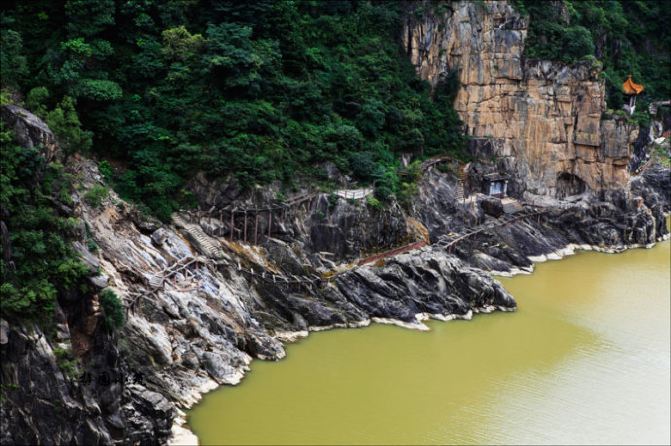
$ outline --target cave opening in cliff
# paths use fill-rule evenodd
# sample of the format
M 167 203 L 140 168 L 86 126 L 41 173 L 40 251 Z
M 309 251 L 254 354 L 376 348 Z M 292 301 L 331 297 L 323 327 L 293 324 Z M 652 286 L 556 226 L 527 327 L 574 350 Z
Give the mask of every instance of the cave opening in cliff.
M 560 199 L 575 195 L 581 194 L 586 191 L 586 183 L 579 177 L 573 174 L 567 172 L 563 172 L 558 175 L 556 187 L 556 197 Z

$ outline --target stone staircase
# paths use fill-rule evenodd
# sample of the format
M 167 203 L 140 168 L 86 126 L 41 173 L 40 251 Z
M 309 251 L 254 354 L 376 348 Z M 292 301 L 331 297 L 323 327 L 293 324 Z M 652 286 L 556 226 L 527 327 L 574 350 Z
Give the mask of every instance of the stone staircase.
M 464 184 L 464 173 L 463 169 L 460 168 L 457 173 L 457 179 L 458 179 L 455 193 L 455 197 L 458 202 L 463 202 L 464 200 L 465 195 Z
M 199 251 L 209 258 L 218 259 L 225 257 L 219 242 L 206 234 L 203 230 L 200 225 L 188 223 L 186 220 L 179 216 L 173 216 L 173 220 L 175 224 L 183 229 L 190 242 L 194 244 Z
M 460 202 L 464 200 L 464 189 L 463 182 L 459 181 L 456 189 L 455 196 L 456 200 Z

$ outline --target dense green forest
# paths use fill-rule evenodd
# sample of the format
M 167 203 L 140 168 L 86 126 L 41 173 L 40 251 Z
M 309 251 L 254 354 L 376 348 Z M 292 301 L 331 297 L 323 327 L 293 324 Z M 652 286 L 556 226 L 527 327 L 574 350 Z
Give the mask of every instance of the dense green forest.
M 46 117 L 54 109 L 66 114 L 75 105 L 84 130 L 73 121 L 58 128 L 69 135 L 67 151 L 90 151 L 111 162 L 104 164 L 118 191 L 165 219 L 178 206 L 189 205 L 189 198 L 182 185 L 196 172 L 203 171 L 212 177 L 235 176 L 243 186 L 279 180 L 289 188 L 302 178 L 321 181 L 320 162 L 330 161 L 362 182 L 375 183 L 380 199 L 400 192 L 396 152 L 411 152 L 429 155 L 448 151 L 458 154 L 463 145 L 458 119 L 450 103 L 455 86 L 446 81 L 431 98 L 428 84 L 419 80 L 399 45 L 403 13 L 408 4 L 402 2 L 330 1 L 258 1 L 247 3 L 234 1 L 148 0 L 70 0 L 66 1 L 6 2 L 3 11 L 3 84 L 25 94 L 27 106 Z

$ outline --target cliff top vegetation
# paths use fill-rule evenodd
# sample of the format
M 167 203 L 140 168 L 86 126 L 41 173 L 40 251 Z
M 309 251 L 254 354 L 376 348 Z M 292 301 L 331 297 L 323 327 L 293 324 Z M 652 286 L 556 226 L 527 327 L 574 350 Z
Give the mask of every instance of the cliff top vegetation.
M 43 118 L 52 110 L 75 107 L 81 126 L 71 124 L 73 149 L 88 150 L 109 161 L 111 179 L 120 194 L 165 219 L 177 208 L 193 204 L 183 185 L 198 171 L 214 178 L 234 177 L 244 186 L 280 181 L 289 189 L 303 181 L 325 184 L 327 178 L 319 166 L 328 160 L 362 183 L 375 183 L 378 198 L 384 199 L 405 190 L 397 173 L 399 152 L 427 155 L 450 152 L 460 156 L 464 141 L 457 116 L 450 104 L 455 85 L 445 83 L 432 98 L 428 84 L 418 79 L 400 46 L 401 23 L 406 4 L 394 1 L 270 1 L 78 0 L 56 1 L 2 2 L 2 86 Z
M 546 1 L 530 0 L 513 0 L 513 5 L 522 13 L 529 15 L 529 30 L 525 50 L 527 57 L 572 63 L 587 59 L 601 64 L 608 91 L 608 108 L 619 109 L 623 106 L 622 84 L 630 73 L 636 81 L 645 84 L 646 91 L 639 102 L 639 109 L 644 109 L 648 101 L 671 98 L 671 55 L 667 52 L 671 45 L 671 9 L 667 0 L 564 0 Z

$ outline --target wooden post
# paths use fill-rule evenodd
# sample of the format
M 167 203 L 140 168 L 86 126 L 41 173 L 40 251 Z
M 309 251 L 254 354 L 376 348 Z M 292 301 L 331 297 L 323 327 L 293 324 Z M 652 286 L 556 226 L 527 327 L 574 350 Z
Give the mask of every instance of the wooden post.
M 268 237 L 271 237 L 272 219 L 272 211 L 273 210 L 269 209 L 268 227 Z
M 233 241 L 234 239 L 234 215 L 235 209 L 231 209 L 230 224 L 230 241 Z
M 245 208 L 244 215 L 244 222 L 243 235 L 243 239 L 245 243 L 247 240 L 247 211 Z
M 257 211 L 255 214 L 255 223 L 254 240 L 254 244 L 257 245 L 258 243 L 258 234 L 259 216 Z

